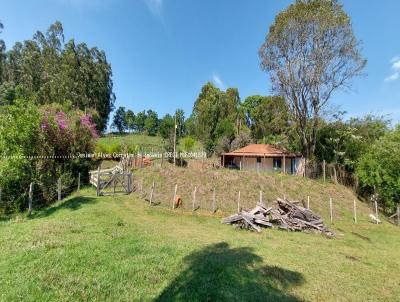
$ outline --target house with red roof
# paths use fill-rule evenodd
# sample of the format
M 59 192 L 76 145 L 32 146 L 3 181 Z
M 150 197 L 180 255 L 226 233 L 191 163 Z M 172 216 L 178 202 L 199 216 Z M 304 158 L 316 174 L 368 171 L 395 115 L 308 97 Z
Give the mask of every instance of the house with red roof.
M 281 172 L 289 174 L 294 174 L 301 175 L 304 168 L 304 159 L 300 153 L 291 152 L 283 148 L 268 144 L 251 144 L 231 152 L 223 153 L 221 155 L 221 166 L 228 168 L 234 168 L 242 170 L 255 170 L 259 172 Z

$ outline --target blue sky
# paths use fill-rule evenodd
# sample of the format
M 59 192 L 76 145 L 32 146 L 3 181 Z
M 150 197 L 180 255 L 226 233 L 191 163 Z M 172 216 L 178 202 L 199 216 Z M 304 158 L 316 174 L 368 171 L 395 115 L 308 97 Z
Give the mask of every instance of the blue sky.
M 130 108 L 137 112 L 147 108 L 155 109 L 161 116 L 182 107 L 188 115 L 202 85 L 211 80 L 220 88 L 237 87 L 242 98 L 256 94 L 270 94 L 270 85 L 268 75 L 260 70 L 258 52 L 274 16 L 292 1 L 282 0 L 93 0 L 38 0 L 32 1 L 0 0 L 0 19 L 5 27 L 2 36 L 9 48 L 17 41 L 31 38 L 36 30 L 46 30 L 49 25 L 56 20 L 63 22 L 66 39 L 74 38 L 79 42 L 87 42 L 89 46 L 97 46 L 105 51 L 113 69 L 114 90 L 117 96 L 116 105 Z M 332 102 L 350 115 L 362 115 L 367 113 L 386 114 L 395 121 L 400 121 L 400 41 L 398 33 L 400 26 L 400 0 L 373 1 L 347 0 L 342 2 L 345 9 L 352 18 L 355 34 L 363 43 L 363 55 L 368 61 L 365 77 L 354 80 L 352 90 L 334 94 Z

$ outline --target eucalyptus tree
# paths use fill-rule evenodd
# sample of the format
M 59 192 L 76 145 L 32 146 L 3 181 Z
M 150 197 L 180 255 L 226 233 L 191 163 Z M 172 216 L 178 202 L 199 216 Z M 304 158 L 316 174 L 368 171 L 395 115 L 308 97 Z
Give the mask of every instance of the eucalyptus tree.
M 0 84 L 2 83 L 3 75 L 4 63 L 5 55 L 5 51 L 6 49 L 4 41 L 1 38 L 0 40 Z M 1 21 L 0 22 L 0 32 L 1 34 L 4 27 Z
M 128 129 L 133 132 L 135 129 L 135 115 L 133 111 L 129 109 L 126 112 L 125 117 L 125 121 L 127 128 Z
M 0 43 L 0 95 L 14 96 L 14 98 L 22 98 L 31 100 L 40 105 L 56 103 L 93 113 L 93 118 L 99 131 L 105 131 L 110 113 L 114 108 L 115 96 L 113 92 L 112 71 L 104 52 L 96 47 L 89 48 L 85 43 L 76 44 L 73 38 L 66 43 L 61 22 L 54 22 L 46 32 L 37 31 L 31 40 L 16 43 L 9 51 L 4 53 L 4 43 Z M 1 98 L 0 103 L 5 103 Z
M 125 107 L 120 107 L 122 106 L 118 107 L 114 115 L 113 120 L 112 127 L 118 130 L 119 133 L 123 133 L 127 127 L 126 122 L 126 118 L 125 120 L 126 114 Z
M 354 35 L 350 18 L 336 0 L 298 0 L 276 16 L 274 23 L 270 27 L 267 36 L 259 51 L 261 62 L 261 68 L 269 73 L 274 92 L 284 98 L 288 103 L 301 143 L 302 151 L 307 158 L 312 157 L 315 150 L 318 127 L 321 113 L 336 90 L 350 87 L 352 78 L 361 75 L 366 62 L 362 57 L 360 51 L 360 44 Z
M 208 83 L 203 86 L 199 95 L 194 104 L 190 122 L 194 131 L 194 135 L 205 145 L 208 155 L 212 154 L 217 144 L 218 139 L 226 135 L 230 135 L 233 129 L 239 131 L 241 126 L 244 124 L 240 109 L 240 99 L 238 90 L 235 88 L 228 88 L 225 92 L 216 87 L 212 83 Z
M 148 135 L 153 136 L 154 136 L 157 134 L 159 122 L 158 116 L 157 112 L 154 111 L 150 109 L 151 110 L 147 110 L 146 117 L 144 124 L 144 129 Z
M 274 96 L 266 96 L 254 95 L 246 98 L 242 105 L 246 116 L 246 121 L 252 133 L 253 138 L 257 140 L 263 139 L 270 136 L 276 136 L 288 133 L 289 123 L 289 118 L 288 107 L 285 101 L 282 97 Z

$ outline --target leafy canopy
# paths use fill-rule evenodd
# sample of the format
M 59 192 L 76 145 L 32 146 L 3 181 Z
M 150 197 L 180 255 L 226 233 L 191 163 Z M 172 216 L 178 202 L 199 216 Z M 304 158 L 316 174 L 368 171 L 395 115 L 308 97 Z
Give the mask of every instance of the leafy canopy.
M 5 46 L 0 40 L 0 105 L 10 104 L 17 98 L 31 100 L 40 105 L 56 103 L 63 104 L 71 104 L 75 109 L 91 111 L 95 122 L 99 131 L 104 131 L 107 126 L 109 114 L 114 108 L 115 97 L 113 91 L 112 73 L 111 66 L 107 60 L 105 52 L 95 47 L 90 48 L 84 43 L 76 44 L 73 38 L 65 43 L 62 23 L 57 21 L 45 32 L 38 31 L 34 34 L 32 39 L 16 43 L 9 51 L 4 52 Z
M 388 133 L 374 143 L 366 153 L 361 158 L 357 166 L 357 175 L 359 179 L 359 184 L 363 193 L 377 193 L 379 198 L 389 210 L 395 211 L 395 204 L 400 202 L 400 127 L 398 126 L 395 130 Z
M 289 107 L 301 144 L 303 153 L 307 157 L 312 157 L 315 150 L 318 127 L 321 113 L 331 96 L 337 89 L 350 86 L 353 77 L 361 74 L 366 62 L 361 56 L 358 42 L 353 33 L 350 18 L 336 0 L 298 0 L 276 16 L 274 23 L 271 25 L 267 36 L 259 51 L 262 69 L 269 73 L 274 91 L 288 102 Z

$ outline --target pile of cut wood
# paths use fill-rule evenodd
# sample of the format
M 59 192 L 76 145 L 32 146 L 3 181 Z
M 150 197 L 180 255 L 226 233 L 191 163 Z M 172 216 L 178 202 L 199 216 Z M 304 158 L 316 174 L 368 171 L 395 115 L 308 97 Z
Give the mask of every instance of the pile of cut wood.
M 278 228 L 290 231 L 310 231 L 324 234 L 328 236 L 334 236 L 334 233 L 325 226 L 322 219 L 310 210 L 295 204 L 299 202 L 290 202 L 290 201 L 278 198 L 276 200 L 276 206 L 272 207 L 268 207 L 262 202 L 257 203 L 256 207 L 250 210 L 242 210 L 237 214 L 224 218 L 221 222 L 225 224 L 234 224 L 238 227 L 258 231 L 256 232 L 261 232 L 261 227 L 272 227 L 277 226 Z

